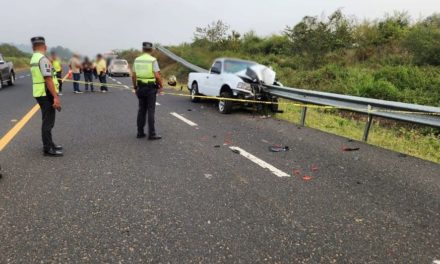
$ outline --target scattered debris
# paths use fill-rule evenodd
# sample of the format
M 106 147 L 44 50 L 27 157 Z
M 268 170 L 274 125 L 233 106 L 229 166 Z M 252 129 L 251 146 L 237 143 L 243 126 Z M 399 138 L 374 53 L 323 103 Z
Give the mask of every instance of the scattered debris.
M 356 218 L 355 221 L 358 223 L 362 223 L 363 221 L 363 219 Z
M 355 151 L 359 151 L 361 149 L 359 148 L 352 148 L 344 146 L 342 147 L 342 151 L 349 152 Z
M 222 146 L 218 145 L 215 145 L 214 148 L 220 148 Z
M 11 122 L 13 123 L 15 123 L 19 120 L 15 119 L 12 119 Z
M 209 220 L 206 222 L 209 224 L 211 224 L 211 221 Z
M 353 159 L 356 161 L 359 161 L 360 159 L 360 157 L 359 156 L 355 156 Z
M 403 158 L 405 158 L 409 156 L 406 154 L 400 153 L 398 156 L 398 157 Z
M 363 183 L 359 181 L 355 182 L 359 185 L 361 185 Z
M 213 135 L 213 138 L 217 138 L 217 135 Z
M 349 139 L 348 142 L 354 142 L 354 140 L 353 139 Z
M 268 144 L 269 142 L 266 140 L 264 139 L 260 140 L 264 143 Z
M 191 111 L 190 112 L 194 110 L 190 109 L 187 109 L 187 111 Z
M 286 152 L 290 150 L 288 146 L 283 146 L 285 147 L 279 146 L 270 146 L 269 149 L 272 152 L 277 152 L 275 153 L 282 152 Z
M 231 151 L 236 154 L 240 154 L 240 151 L 235 149 L 232 149 Z
M 292 172 L 296 175 L 301 175 L 301 171 L 299 170 L 295 170 Z
M 173 86 L 171 87 L 175 87 L 177 84 L 177 80 L 176 76 L 173 75 L 169 77 L 168 81 L 168 85 Z
M 262 119 L 266 119 L 271 118 L 271 115 L 266 115 L 268 116 L 264 115 L 259 117 Z
M 315 164 L 311 165 L 311 171 L 314 172 L 315 172 L 319 170 L 317 166 L 318 165 L 313 165 Z
M 212 179 L 213 175 L 211 174 L 204 174 L 205 178 L 210 179 Z
M 305 175 L 304 177 L 303 175 L 303 180 L 305 181 L 309 181 L 313 179 L 313 178 L 314 177 Z

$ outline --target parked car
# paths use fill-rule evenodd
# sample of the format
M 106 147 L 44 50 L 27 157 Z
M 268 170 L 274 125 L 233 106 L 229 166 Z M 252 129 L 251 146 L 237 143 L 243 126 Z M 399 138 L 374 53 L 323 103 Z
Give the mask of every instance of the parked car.
M 278 99 L 267 92 L 263 85 L 280 85 L 275 81 L 276 73 L 270 68 L 252 61 L 228 58 L 219 58 L 214 61 L 209 73 L 190 73 L 188 80 L 188 88 L 191 94 L 191 101 L 196 102 L 200 101 L 199 95 L 211 96 L 225 98 L 247 99 L 252 100 L 277 102 Z M 223 114 L 228 114 L 232 112 L 234 106 L 239 103 L 228 100 L 218 100 L 218 111 Z M 278 104 L 270 104 L 270 110 L 274 111 L 278 111 Z
M 0 89 L 3 88 L 5 83 L 6 83 L 11 86 L 15 84 L 15 73 L 12 62 L 6 62 L 1 53 L 0 55 Z
M 128 62 L 126 60 L 118 59 L 112 59 L 108 67 L 108 72 L 110 76 L 117 76 L 115 75 L 124 76 L 130 76 L 130 71 Z

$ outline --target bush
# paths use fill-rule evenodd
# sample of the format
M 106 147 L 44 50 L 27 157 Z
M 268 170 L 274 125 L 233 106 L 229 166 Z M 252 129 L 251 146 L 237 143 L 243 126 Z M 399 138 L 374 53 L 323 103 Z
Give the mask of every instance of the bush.
M 387 100 L 397 101 L 399 98 L 399 90 L 391 83 L 385 80 L 381 79 L 368 84 L 360 88 L 359 93 L 360 91 L 360 96 L 373 98 Z

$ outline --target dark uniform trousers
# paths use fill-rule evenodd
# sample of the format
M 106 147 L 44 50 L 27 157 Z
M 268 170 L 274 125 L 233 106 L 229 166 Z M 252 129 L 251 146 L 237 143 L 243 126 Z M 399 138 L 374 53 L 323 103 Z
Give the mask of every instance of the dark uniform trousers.
M 136 92 L 139 102 L 139 107 L 137 119 L 138 134 L 144 134 L 144 128 L 146 124 L 146 116 L 148 112 L 149 136 L 156 136 L 155 125 L 155 112 L 157 91 L 158 87 L 155 83 L 145 84 L 138 81 L 138 88 Z
M 42 114 L 42 139 L 45 152 L 46 151 L 47 151 L 54 147 L 55 145 L 52 139 L 52 132 L 51 132 L 55 124 L 56 111 L 53 107 L 53 105 L 54 101 L 52 96 L 45 96 L 41 97 L 37 97 L 35 98 L 40 106 Z

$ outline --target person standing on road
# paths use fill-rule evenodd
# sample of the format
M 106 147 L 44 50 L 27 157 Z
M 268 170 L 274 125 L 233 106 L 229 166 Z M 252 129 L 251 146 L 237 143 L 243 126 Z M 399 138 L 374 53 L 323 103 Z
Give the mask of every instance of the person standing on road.
M 85 57 L 82 67 L 84 75 L 85 85 L 85 91 L 88 92 L 89 84 L 90 86 L 91 92 L 94 92 L 93 79 L 93 65 L 91 61 L 90 61 L 88 57 Z
M 106 78 L 107 67 L 106 62 L 102 55 L 100 54 L 97 55 L 96 65 L 96 69 L 99 80 L 101 84 L 101 92 L 106 93 L 108 90 L 106 83 L 107 83 Z
M 135 91 L 139 101 L 139 107 L 137 119 L 137 123 L 138 131 L 137 138 L 145 138 L 144 128 L 146 123 L 146 116 L 148 111 L 148 114 L 149 140 L 158 140 L 163 137 L 157 135 L 155 129 L 155 115 L 156 99 L 157 93 L 161 92 L 163 88 L 158 61 L 151 54 L 153 50 L 153 45 L 149 42 L 143 42 L 143 54 L 135 59 L 135 60 L 132 72 L 132 80 Z
M 31 41 L 34 53 L 30 62 L 33 86 L 33 96 L 40 106 L 42 114 L 42 138 L 44 155 L 55 157 L 63 156 L 62 147 L 55 144 L 52 139 L 52 130 L 54 126 L 56 113 L 55 110 L 61 111 L 61 106 L 58 95 L 58 83 L 56 73 L 49 59 L 45 55 L 47 48 L 44 37 L 33 37 Z
M 51 53 L 51 59 L 52 65 L 54 69 L 55 70 L 59 85 L 59 95 L 62 96 L 62 84 L 63 86 L 62 79 L 62 65 L 61 61 L 54 50 Z
M 74 83 L 73 82 L 74 93 L 77 94 L 81 94 L 84 92 L 81 92 L 79 87 L 80 87 L 78 82 L 80 81 L 81 77 L 81 65 L 80 61 L 79 56 L 78 54 L 74 54 L 70 60 L 69 65 L 69 67 L 72 72 Z

